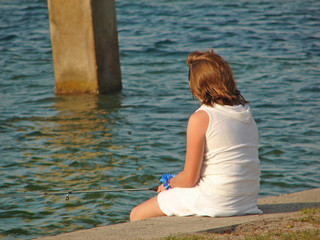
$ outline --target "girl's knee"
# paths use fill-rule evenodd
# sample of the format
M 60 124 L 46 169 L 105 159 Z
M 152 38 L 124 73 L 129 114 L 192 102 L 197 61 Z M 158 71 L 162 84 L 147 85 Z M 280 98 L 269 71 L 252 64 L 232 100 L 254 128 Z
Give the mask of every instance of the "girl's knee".
M 146 218 L 143 215 L 143 211 L 144 209 L 140 206 L 142 205 L 137 205 L 139 206 L 136 206 L 131 210 L 130 215 L 130 220 L 131 222 L 143 219 Z
M 130 221 L 134 221 L 139 220 L 138 215 L 138 213 L 137 206 L 133 208 L 130 213 Z
M 135 207 L 131 210 L 130 217 L 130 221 L 133 221 L 145 219 L 154 217 L 163 216 L 165 215 L 161 210 L 159 207 L 157 200 L 157 196 L 154 197 L 146 201 Z

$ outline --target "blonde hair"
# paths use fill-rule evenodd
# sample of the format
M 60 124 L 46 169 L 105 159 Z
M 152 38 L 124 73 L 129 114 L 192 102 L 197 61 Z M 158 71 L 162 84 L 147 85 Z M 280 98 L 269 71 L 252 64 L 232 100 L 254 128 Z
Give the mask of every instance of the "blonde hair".
M 226 61 L 219 55 L 214 53 L 212 48 L 212 51 L 202 52 L 193 52 L 188 55 L 186 62 L 189 68 L 189 82 L 191 91 L 194 96 L 201 100 L 202 104 L 214 106 L 214 102 L 221 105 L 231 105 L 231 106 L 240 104 L 244 105 L 248 103 L 241 94 L 237 88 L 235 79 L 232 71 L 230 67 Z

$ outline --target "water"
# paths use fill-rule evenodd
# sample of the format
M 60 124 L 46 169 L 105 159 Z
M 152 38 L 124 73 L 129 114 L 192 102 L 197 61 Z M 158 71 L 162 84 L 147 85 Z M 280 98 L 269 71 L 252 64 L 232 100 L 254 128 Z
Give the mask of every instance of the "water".
M 64 201 L 64 195 L 50 196 L 28 195 L 34 192 L 146 187 L 155 186 L 162 173 L 175 173 L 182 169 L 185 151 L 185 133 L 188 117 L 200 104 L 192 98 L 188 88 L 185 60 L 188 53 L 195 50 L 207 50 L 212 47 L 228 61 L 233 69 L 240 89 L 251 105 L 260 132 L 261 186 L 261 197 L 311 189 L 320 187 L 320 125 L 319 121 L 320 113 L 320 35 L 319 31 L 320 2 L 296 0 L 290 1 L 181 1 L 138 1 L 122 0 L 116 1 L 123 86 L 123 91 L 106 96 L 55 96 L 50 34 L 46 1 L 16 0 L 1 0 L 0 5 L 0 160 L 1 172 L 0 225 L 1 237 L 10 239 L 19 238 L 27 239 L 127 221 L 130 208 L 155 194 L 151 192 L 135 192 L 103 193 L 72 195 L 70 201 Z

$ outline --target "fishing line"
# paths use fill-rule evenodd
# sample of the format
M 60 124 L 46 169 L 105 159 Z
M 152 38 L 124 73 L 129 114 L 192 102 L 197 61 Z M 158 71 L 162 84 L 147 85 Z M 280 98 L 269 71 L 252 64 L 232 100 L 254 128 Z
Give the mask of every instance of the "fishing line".
M 96 190 L 89 190 L 71 191 L 67 191 L 69 192 L 63 191 L 55 191 L 39 193 L 29 193 L 13 194 L 16 195 L 22 195 L 26 196 L 38 195 L 46 195 L 44 196 L 53 195 L 57 195 L 66 194 L 65 199 L 67 202 L 70 198 L 70 195 L 73 194 L 93 193 L 115 192 L 136 191 L 157 191 L 158 186 L 154 186 L 156 187 L 148 188 L 134 188 L 118 189 L 114 189 Z M 11 195 L 12 197 L 12 194 Z

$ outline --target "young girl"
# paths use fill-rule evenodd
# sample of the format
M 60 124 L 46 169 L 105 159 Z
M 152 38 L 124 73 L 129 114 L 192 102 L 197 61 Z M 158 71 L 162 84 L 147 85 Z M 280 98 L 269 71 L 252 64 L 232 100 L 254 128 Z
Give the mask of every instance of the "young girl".
M 233 73 L 227 62 L 211 50 L 210 52 L 194 52 L 188 55 L 186 62 L 189 67 L 189 85 L 192 93 L 201 103 L 201 107 L 192 114 L 188 121 L 187 134 L 187 145 L 184 169 L 177 175 L 158 187 L 158 195 L 133 208 L 130 215 L 131 221 L 160 216 L 185 216 L 192 215 L 216 217 L 221 216 L 228 216 L 263 213 L 257 207 L 257 197 L 259 189 L 260 172 L 258 154 L 258 136 L 256 124 L 252 116 L 247 102 L 237 89 Z

